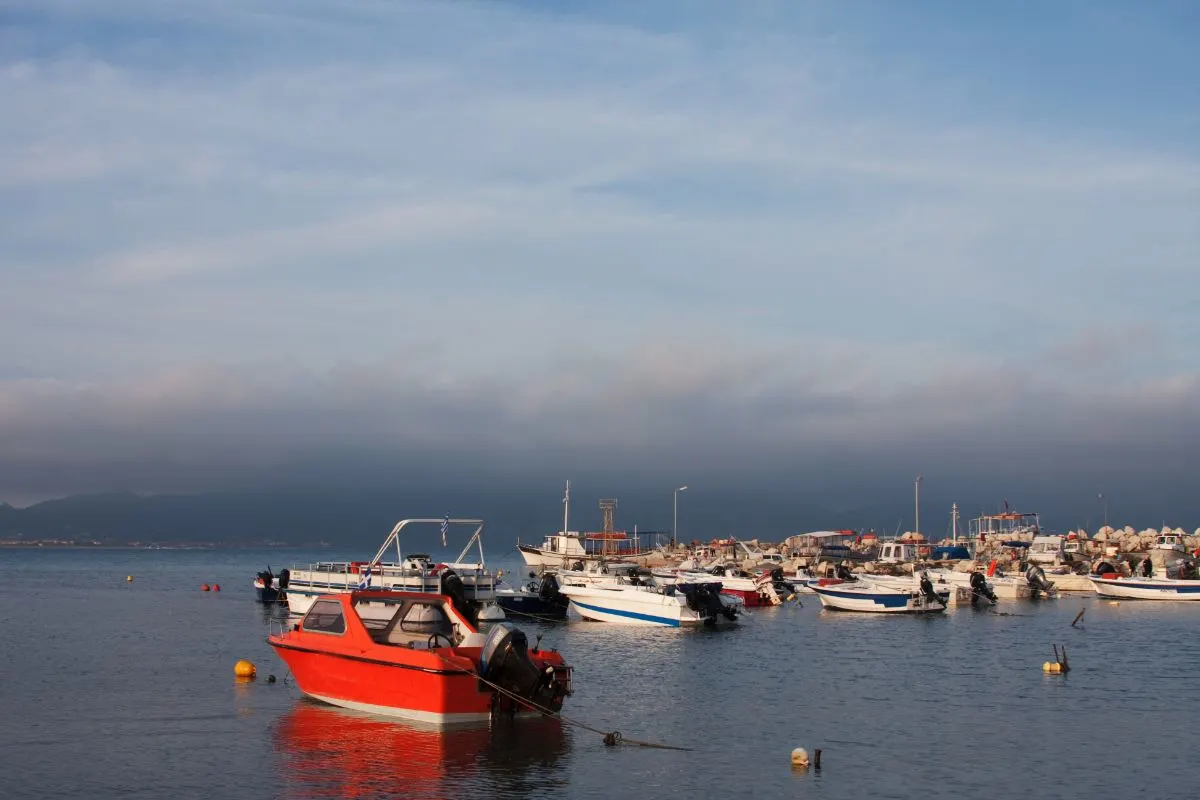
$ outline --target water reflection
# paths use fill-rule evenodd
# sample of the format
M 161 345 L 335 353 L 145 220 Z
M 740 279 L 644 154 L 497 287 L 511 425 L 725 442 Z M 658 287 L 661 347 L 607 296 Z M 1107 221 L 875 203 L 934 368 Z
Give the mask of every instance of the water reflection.
M 285 796 L 309 798 L 432 798 L 486 796 L 498 791 L 525 794 L 559 790 L 567 784 L 562 763 L 568 750 L 568 733 L 557 719 L 496 719 L 494 723 L 443 729 L 393 721 L 300 699 L 276 724 L 273 735 L 280 783 L 286 787 Z

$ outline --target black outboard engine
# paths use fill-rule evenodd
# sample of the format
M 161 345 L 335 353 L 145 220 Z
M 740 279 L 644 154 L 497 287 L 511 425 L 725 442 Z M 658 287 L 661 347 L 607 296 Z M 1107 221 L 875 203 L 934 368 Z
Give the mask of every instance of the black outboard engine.
M 521 630 L 506 622 L 494 624 L 488 634 L 481 649 L 481 676 L 486 680 L 517 696 L 543 707 L 549 707 L 554 700 L 554 668 L 550 667 L 543 671 L 537 667 L 529 656 L 527 637 Z
M 278 577 L 280 590 L 286 590 L 290 581 L 290 570 L 287 568 L 283 568 L 280 572 Z
M 684 584 L 675 583 L 676 589 L 684 594 L 689 608 L 702 614 L 706 625 L 712 626 L 716 624 L 718 615 L 723 615 L 731 622 L 737 618 L 737 609 L 722 602 L 720 596 L 721 584 L 717 583 Z
M 275 577 L 268 566 L 268 569 L 257 573 L 256 577 L 262 581 L 264 588 L 270 590 L 273 586 Z
M 1033 596 L 1037 597 L 1042 594 L 1048 595 L 1053 592 L 1053 584 L 1046 579 L 1044 571 L 1040 566 L 1035 563 L 1029 565 L 1025 574 L 1027 582 L 1033 592 Z
M 539 587 L 537 593 L 540 598 L 545 601 L 551 601 L 559 596 L 559 585 L 554 574 L 548 573 L 543 576 Z
M 454 570 L 447 568 L 440 575 L 440 593 L 450 598 L 453 606 L 473 627 L 477 625 L 476 609 L 466 600 L 465 587 L 462 580 Z
M 932 602 L 937 602 L 945 606 L 944 602 L 935 590 L 932 582 L 927 573 L 923 573 L 919 583 L 921 592 L 923 596 Z
M 973 605 L 980 598 L 988 600 L 992 604 L 996 604 L 997 598 L 995 594 L 988 584 L 983 573 L 977 570 L 971 573 L 970 578 L 970 586 L 972 593 L 972 601 Z

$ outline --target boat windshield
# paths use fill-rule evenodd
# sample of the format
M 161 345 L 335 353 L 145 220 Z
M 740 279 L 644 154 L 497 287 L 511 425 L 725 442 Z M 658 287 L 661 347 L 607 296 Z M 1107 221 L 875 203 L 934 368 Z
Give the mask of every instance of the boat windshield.
M 340 602 L 332 600 L 316 600 L 303 619 L 301 624 L 304 630 L 309 631 L 341 635 L 345 633 L 346 625 Z

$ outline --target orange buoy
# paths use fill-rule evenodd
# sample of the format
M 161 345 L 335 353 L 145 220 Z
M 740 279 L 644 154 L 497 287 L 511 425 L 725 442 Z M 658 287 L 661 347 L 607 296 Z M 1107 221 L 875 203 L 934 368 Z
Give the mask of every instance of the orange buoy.
M 202 591 L 206 592 L 210 591 L 210 587 L 208 583 L 203 583 L 201 589 L 202 587 Z
M 219 584 L 214 583 L 212 587 L 213 592 L 214 591 L 220 591 L 220 588 Z

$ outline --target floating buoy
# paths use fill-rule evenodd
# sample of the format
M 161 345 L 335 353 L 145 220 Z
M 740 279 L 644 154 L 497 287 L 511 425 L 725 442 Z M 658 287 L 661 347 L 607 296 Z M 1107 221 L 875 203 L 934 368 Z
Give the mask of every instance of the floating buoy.
M 810 766 L 809 756 L 806 750 L 802 748 L 795 748 L 791 753 L 791 762 L 793 766 L 804 767 Z
M 270 685 L 271 684 L 275 683 L 277 679 L 275 675 L 272 674 L 268 676 L 267 681 Z
M 252 662 L 243 659 L 235 663 L 234 670 L 235 675 L 239 678 L 252 678 L 256 676 L 256 667 Z
M 209 584 L 205 583 L 201 586 L 202 591 L 206 592 L 210 591 L 210 587 Z
M 213 592 L 214 591 L 220 591 L 220 585 L 214 583 L 212 587 Z
M 1047 673 L 1063 673 L 1062 664 L 1056 662 L 1046 661 L 1043 665 L 1043 671 Z
M 133 576 L 129 575 L 126 580 L 128 581 L 126 582 L 132 582 L 133 580 Z

